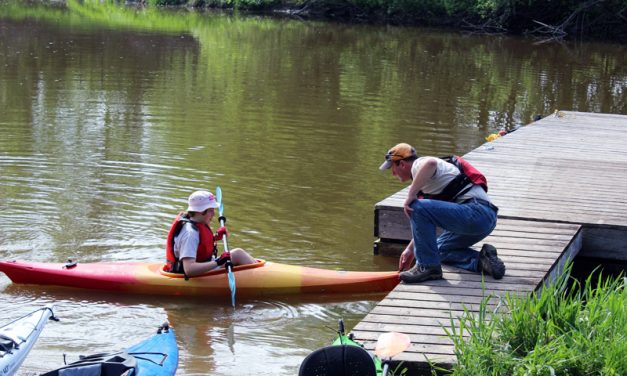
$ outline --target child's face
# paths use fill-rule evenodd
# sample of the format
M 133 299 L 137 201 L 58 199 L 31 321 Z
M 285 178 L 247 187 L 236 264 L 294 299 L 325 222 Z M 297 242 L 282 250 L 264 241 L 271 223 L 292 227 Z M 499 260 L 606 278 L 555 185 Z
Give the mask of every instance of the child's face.
M 215 214 L 215 209 L 213 208 L 208 208 L 205 215 L 204 216 L 205 222 L 206 224 L 210 224 L 211 221 Z

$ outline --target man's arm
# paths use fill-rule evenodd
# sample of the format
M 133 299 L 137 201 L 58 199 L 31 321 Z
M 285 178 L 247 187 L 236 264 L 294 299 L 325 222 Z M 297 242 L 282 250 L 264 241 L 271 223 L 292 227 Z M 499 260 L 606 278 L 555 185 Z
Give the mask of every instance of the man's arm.
M 415 258 L 414 256 L 413 247 L 413 243 L 414 245 L 413 238 L 402 253 L 399 259 L 399 271 L 403 271 L 409 268 L 412 264 Z
M 417 195 L 428 181 L 428 180 L 432 178 L 436 172 L 437 168 L 437 160 L 432 157 L 426 157 L 419 165 L 416 174 L 413 178 L 412 182 L 409 187 L 409 191 L 406 199 L 404 203 L 404 208 L 405 214 L 409 217 L 413 210 L 410 206 L 413 201 L 417 199 Z

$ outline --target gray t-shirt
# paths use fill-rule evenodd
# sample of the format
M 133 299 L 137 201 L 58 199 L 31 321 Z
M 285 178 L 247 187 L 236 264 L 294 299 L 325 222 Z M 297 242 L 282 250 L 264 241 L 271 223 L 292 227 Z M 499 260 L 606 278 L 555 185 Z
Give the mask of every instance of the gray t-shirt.
M 422 191 L 426 194 L 438 194 L 460 173 L 459 169 L 452 164 L 445 161 L 439 158 L 435 158 L 437 162 L 436 171 L 435 173 L 422 188 Z M 490 198 L 480 185 L 475 185 L 467 192 L 456 198 L 455 202 L 462 202 L 472 198 L 476 198 L 490 202 Z M 415 177 L 419 167 L 428 157 L 420 157 L 414 161 L 411 170 L 412 178 Z
M 186 222 L 181 229 L 178 235 L 174 239 L 174 247 L 173 247 L 175 256 L 180 260 L 184 258 L 191 258 L 196 259 L 197 255 L 198 246 L 200 242 L 199 232 L 193 227 L 192 223 Z

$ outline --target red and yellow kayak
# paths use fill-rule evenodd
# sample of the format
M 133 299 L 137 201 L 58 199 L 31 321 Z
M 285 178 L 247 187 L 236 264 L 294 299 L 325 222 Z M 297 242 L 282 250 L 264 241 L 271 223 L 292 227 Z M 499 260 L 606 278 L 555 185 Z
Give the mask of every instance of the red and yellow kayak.
M 195 296 L 230 296 L 227 273 L 225 269 L 214 270 L 201 276 L 185 279 L 183 275 L 164 272 L 162 263 L 115 262 L 107 263 L 78 263 L 74 266 L 57 263 L 51 263 L 0 261 L 0 271 L 6 274 L 14 283 L 23 284 L 51 285 L 78 288 L 139 294 Z M 370 293 L 391 291 L 399 282 L 399 272 L 370 272 L 338 271 L 281 264 L 260 260 L 255 264 L 233 267 L 238 297 L 257 297 L 273 295 L 316 293 Z

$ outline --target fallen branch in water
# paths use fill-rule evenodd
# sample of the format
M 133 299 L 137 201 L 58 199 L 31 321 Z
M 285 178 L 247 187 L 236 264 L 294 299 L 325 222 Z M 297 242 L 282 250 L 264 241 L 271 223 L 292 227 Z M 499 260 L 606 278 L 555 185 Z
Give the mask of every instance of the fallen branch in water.
M 471 34 L 482 34 L 495 35 L 507 33 L 507 29 L 503 27 L 499 24 L 493 19 L 491 19 L 482 24 L 474 24 L 463 19 L 463 28 L 470 31 Z
M 568 32 L 566 31 L 577 18 L 583 13 L 587 10 L 604 1 L 605 0 L 591 0 L 582 4 L 574 11 L 560 24 L 556 26 L 551 25 L 541 22 L 537 20 L 533 20 L 533 22 L 541 26 L 529 32 L 529 34 L 538 34 L 549 35 L 552 37 L 549 39 L 560 39 L 568 35 Z M 584 24 L 580 25 L 580 29 L 583 29 L 583 25 Z

